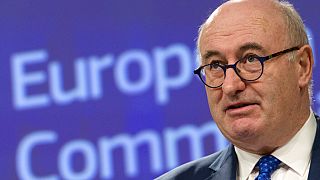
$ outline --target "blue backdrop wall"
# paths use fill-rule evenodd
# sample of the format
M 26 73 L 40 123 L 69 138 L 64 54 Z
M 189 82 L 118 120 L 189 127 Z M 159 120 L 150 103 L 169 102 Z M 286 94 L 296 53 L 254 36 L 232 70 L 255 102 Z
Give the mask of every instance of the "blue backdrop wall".
M 203 85 L 192 72 L 196 66 L 195 41 L 198 27 L 213 9 L 217 7 L 220 1 L 171 1 L 167 0 L 115 1 L 106 0 L 86 1 L 68 1 L 12 0 L 0 2 L 0 57 L 1 61 L 0 72 L 1 91 L 0 96 L 0 143 L 0 179 L 40 179 L 47 180 L 72 179 L 151 179 L 185 162 L 216 151 L 226 146 L 227 142 L 220 134 L 210 115 Z M 301 14 L 307 27 L 316 59 L 319 53 L 319 2 L 315 0 L 303 1 L 291 1 Z M 316 61 L 314 75 L 314 111 L 320 112 L 319 68 Z

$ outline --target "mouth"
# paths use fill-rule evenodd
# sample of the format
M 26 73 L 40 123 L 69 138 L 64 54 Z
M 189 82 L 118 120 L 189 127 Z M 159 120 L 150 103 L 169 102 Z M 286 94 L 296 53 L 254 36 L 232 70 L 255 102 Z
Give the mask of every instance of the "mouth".
M 234 103 L 236 104 L 232 104 L 226 107 L 225 110 L 226 111 L 231 110 L 235 110 L 244 108 L 255 105 L 258 105 L 258 103 Z

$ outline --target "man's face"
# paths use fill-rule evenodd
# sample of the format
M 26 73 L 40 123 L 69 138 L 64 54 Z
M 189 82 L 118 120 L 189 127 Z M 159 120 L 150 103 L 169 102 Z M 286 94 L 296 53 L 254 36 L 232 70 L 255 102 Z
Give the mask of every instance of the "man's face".
M 223 134 L 234 144 L 243 149 L 254 152 L 282 145 L 296 130 L 297 126 L 297 121 L 293 120 L 299 116 L 300 92 L 298 81 L 298 67 L 296 63 L 288 61 L 288 53 L 265 62 L 263 75 L 257 81 L 251 82 L 244 82 L 237 76 L 233 69 L 229 68 L 226 72 L 226 76 L 223 84 L 221 88 L 214 89 L 206 87 L 208 101 L 213 118 Z M 243 4 L 239 3 L 231 6 L 224 7 L 217 13 L 212 22 L 208 23 L 200 37 L 199 46 L 200 53 L 202 57 L 202 65 L 207 64 L 214 60 L 219 60 L 226 64 L 233 64 L 239 59 L 249 54 L 255 54 L 259 56 L 265 56 L 289 48 L 286 42 L 286 32 L 283 21 L 277 13 L 271 9 L 267 10 L 267 5 L 263 10 L 261 6 L 257 6 L 249 3 Z M 215 53 L 207 53 L 210 51 Z

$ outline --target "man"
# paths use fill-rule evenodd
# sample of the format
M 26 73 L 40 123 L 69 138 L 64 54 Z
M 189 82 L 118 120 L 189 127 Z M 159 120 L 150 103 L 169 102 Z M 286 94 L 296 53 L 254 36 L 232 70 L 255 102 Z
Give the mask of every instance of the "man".
M 243 180 L 264 179 L 299 180 L 302 179 L 320 179 L 320 137 L 316 118 L 310 107 L 312 69 L 313 61 L 312 50 L 309 44 L 302 20 L 291 4 L 272 0 L 239 0 L 235 1 L 228 1 L 215 10 L 200 28 L 198 40 L 198 49 L 202 65 L 195 72 L 205 85 L 209 105 L 212 116 L 223 135 L 232 143 L 227 149 L 181 166 L 161 176 L 157 180 L 223 180 L 236 179 Z

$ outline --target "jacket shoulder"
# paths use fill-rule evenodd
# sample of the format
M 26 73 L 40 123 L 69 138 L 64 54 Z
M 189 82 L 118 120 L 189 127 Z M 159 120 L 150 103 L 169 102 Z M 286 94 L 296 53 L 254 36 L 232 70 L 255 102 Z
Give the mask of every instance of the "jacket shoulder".
M 215 153 L 196 160 L 189 162 L 178 167 L 170 171 L 155 179 L 156 180 L 178 180 L 197 179 L 205 179 L 215 172 L 215 171 L 209 167 L 227 153 L 225 152 L 229 149 L 225 149 Z

